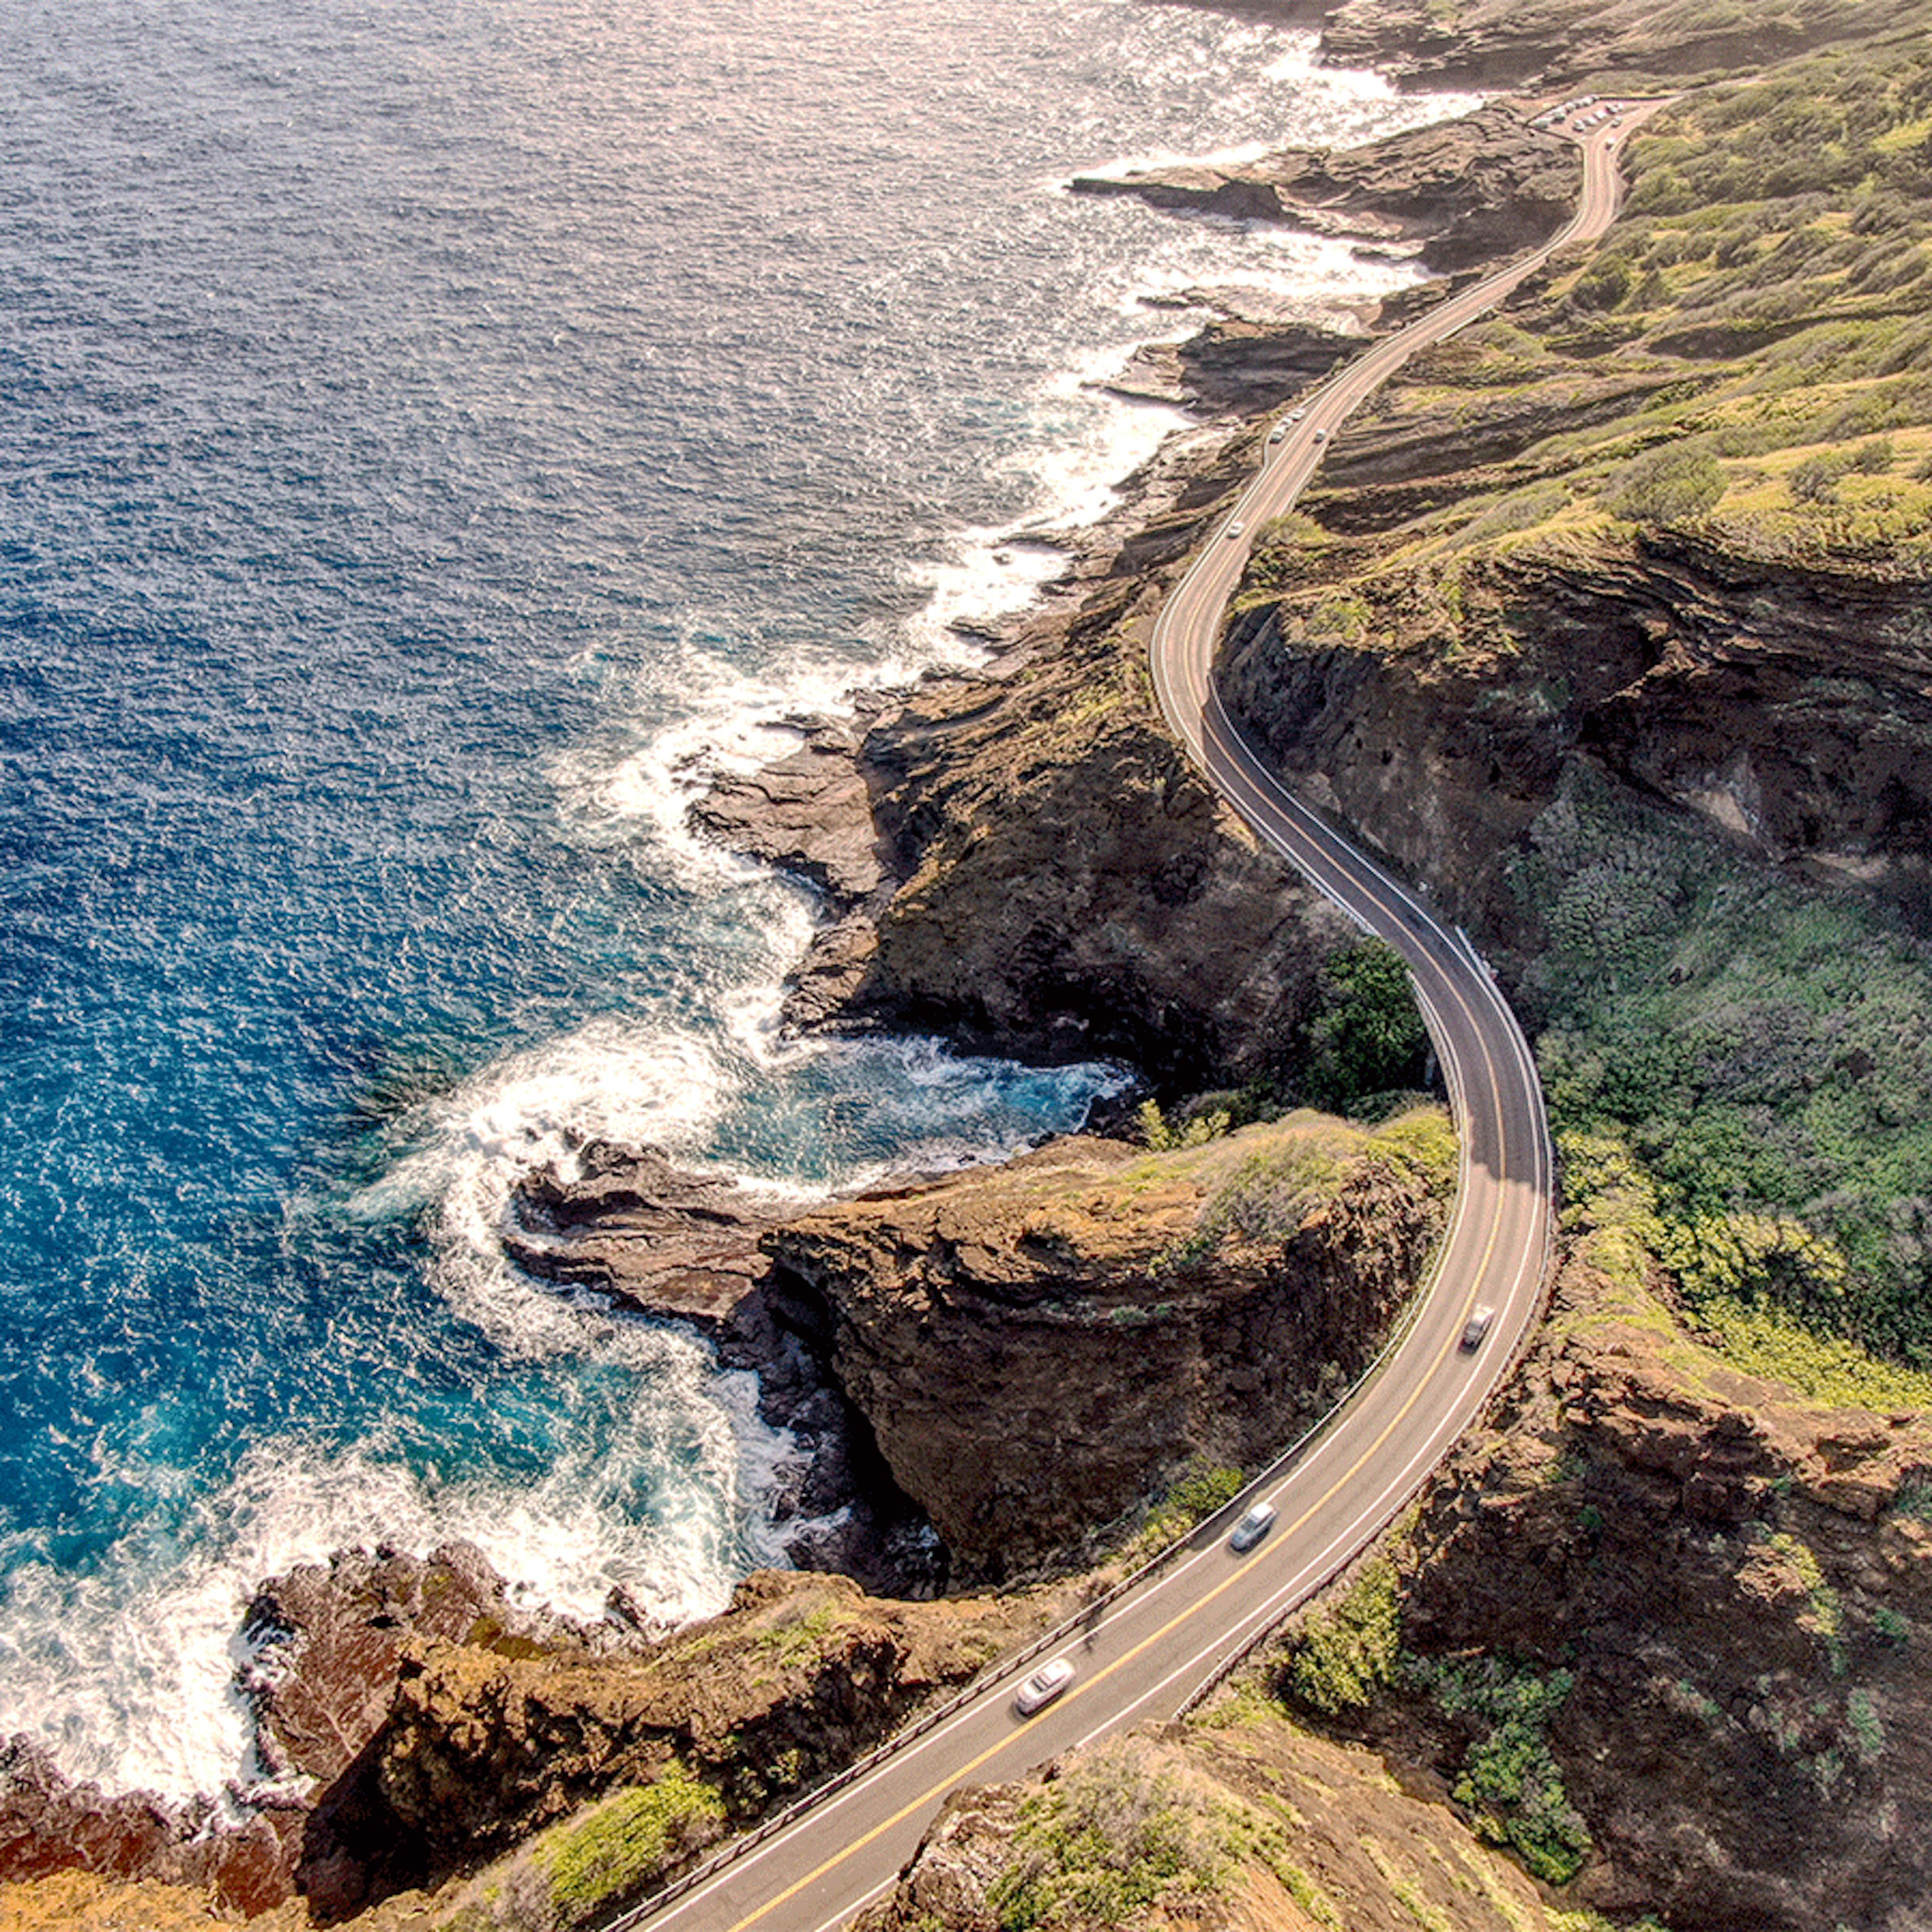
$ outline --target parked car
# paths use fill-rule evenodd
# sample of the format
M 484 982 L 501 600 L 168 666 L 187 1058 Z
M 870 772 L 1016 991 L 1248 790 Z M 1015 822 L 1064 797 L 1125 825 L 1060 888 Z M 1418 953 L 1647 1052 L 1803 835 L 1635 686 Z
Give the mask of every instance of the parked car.
M 1461 1336 L 1460 1346 L 1464 1350 L 1473 1350 L 1481 1342 L 1492 1323 L 1496 1312 L 1492 1306 L 1484 1305 L 1476 1307 L 1466 1322 Z
M 1276 1520 L 1276 1511 L 1271 1505 L 1263 1502 L 1253 1505 L 1240 1520 L 1229 1539 L 1231 1549 L 1238 1552 L 1250 1550 L 1266 1535 Z
M 1063 1693 L 1073 1678 L 1076 1668 L 1070 1660 L 1061 1657 L 1042 1666 L 1022 1684 L 1014 1699 L 1014 1708 L 1021 1717 L 1030 1717 Z
M 1270 444 L 1278 443 L 1284 440 L 1287 433 L 1287 424 L 1278 424 L 1271 430 L 1268 440 Z

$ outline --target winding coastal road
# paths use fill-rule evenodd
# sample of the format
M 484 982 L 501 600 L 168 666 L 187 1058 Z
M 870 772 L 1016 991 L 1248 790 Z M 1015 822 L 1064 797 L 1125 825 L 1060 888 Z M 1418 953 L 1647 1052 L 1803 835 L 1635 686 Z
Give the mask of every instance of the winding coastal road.
M 1447 1079 L 1460 1132 L 1462 1170 L 1455 1212 L 1430 1286 L 1406 1328 L 1325 1430 L 1102 1611 L 1044 1647 L 1078 1666 L 1072 1687 L 1039 1714 L 1022 1720 L 1012 1703 L 1023 1660 L 1010 1661 L 942 1715 L 785 1825 L 617 1922 L 676 1932 L 830 1932 L 890 1887 L 947 1792 L 961 1784 L 1014 1779 L 1045 1760 L 1136 1724 L 1174 1717 L 1226 1664 L 1348 1564 L 1414 1496 L 1484 1404 L 1537 1318 L 1551 1226 L 1552 1174 L 1540 1091 L 1527 1042 L 1467 939 L 1436 922 L 1425 904 L 1296 802 L 1252 752 L 1222 710 L 1210 674 L 1222 611 L 1241 574 L 1246 546 L 1222 534 L 1210 541 L 1163 608 L 1151 644 L 1159 702 L 1175 734 L 1244 819 L 1363 926 L 1398 949 L 1409 964 Z M 1584 139 L 1585 184 L 1576 217 L 1551 242 L 1440 304 L 1402 332 L 1381 340 L 1319 388 L 1232 513 L 1249 532 L 1286 509 L 1314 471 L 1327 436 L 1416 349 L 1444 339 L 1501 299 L 1561 246 L 1601 234 L 1614 218 L 1620 193 L 1612 145 L 1648 107 L 1640 106 Z M 1262 1496 L 1279 1512 L 1274 1531 L 1245 1556 L 1231 1551 L 1226 1535 L 1236 1509 Z M 1496 1310 L 1479 1347 L 1460 1346 L 1465 1322 L 1478 1306 Z

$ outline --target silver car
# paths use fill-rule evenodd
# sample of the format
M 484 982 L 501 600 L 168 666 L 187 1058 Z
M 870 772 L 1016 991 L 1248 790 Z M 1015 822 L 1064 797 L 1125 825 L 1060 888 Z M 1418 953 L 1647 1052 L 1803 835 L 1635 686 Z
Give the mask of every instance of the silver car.
M 1496 1312 L 1492 1306 L 1485 1305 L 1477 1307 L 1470 1316 L 1462 1333 L 1460 1346 L 1466 1351 L 1476 1348 L 1487 1333 L 1493 1321 Z
M 1064 1657 L 1048 1663 L 1034 1672 L 1022 1685 L 1014 1699 L 1014 1709 L 1021 1717 L 1030 1717 L 1064 1692 L 1072 1679 L 1076 1669 L 1071 1660 Z

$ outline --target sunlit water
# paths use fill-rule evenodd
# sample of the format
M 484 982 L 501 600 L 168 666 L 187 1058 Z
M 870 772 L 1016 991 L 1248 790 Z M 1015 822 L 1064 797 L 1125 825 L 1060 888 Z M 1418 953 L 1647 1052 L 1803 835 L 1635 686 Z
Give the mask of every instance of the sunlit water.
M 1141 158 L 1367 136 L 1450 108 L 1312 67 L 1305 38 L 1132 0 L 774 0 L 734 10 L 592 0 L 12 0 L 0 26 L 0 1732 L 29 1731 L 76 1773 L 182 1792 L 246 1775 L 244 1723 L 229 1689 L 238 1612 L 258 1578 L 346 1543 L 471 1538 L 530 1598 L 592 1614 L 618 1582 L 665 1616 L 706 1612 L 776 1546 L 762 1503 L 788 1447 L 694 1338 L 530 1284 L 505 1264 L 496 1237 L 515 1177 L 586 1135 L 616 1136 L 806 1194 L 890 1163 L 969 1158 L 1077 1123 L 1106 1071 L 957 1060 L 927 1042 L 801 1049 L 772 1034 L 776 986 L 812 916 L 803 895 L 695 844 L 682 812 L 705 773 L 782 746 L 771 721 L 964 650 L 948 623 L 1022 602 L 1041 566 L 1002 542 L 1018 525 L 1088 516 L 1173 419 L 1103 399 L 1090 383 L 1162 326 L 1138 298 L 1204 280 L 1282 282 L 1342 304 L 1397 278 L 1330 245 L 1066 196 L 1066 175 Z

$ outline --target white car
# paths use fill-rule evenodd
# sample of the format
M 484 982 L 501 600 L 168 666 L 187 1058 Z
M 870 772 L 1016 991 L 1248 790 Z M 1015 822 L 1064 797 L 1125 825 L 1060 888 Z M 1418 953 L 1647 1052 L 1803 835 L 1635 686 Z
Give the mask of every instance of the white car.
M 1298 407 L 1291 412 L 1287 419 L 1288 422 L 1291 424 L 1298 423 L 1305 418 L 1306 412 L 1306 407 Z
M 1327 440 L 1328 434 L 1325 428 L 1317 428 L 1313 434 L 1313 440 L 1317 442 L 1322 442 Z
M 1242 521 L 1238 520 L 1231 523 L 1226 528 L 1225 533 L 1226 538 L 1232 540 L 1238 538 L 1244 532 L 1245 526 Z
M 1272 1527 L 1276 1519 L 1276 1510 L 1268 1503 L 1262 1502 L 1253 1505 L 1240 1520 L 1229 1539 L 1230 1549 L 1238 1552 L 1245 1552 L 1259 1542 Z
M 1076 1669 L 1072 1661 L 1063 1656 L 1041 1667 L 1024 1682 L 1014 1698 L 1014 1709 L 1021 1717 L 1030 1717 L 1064 1692 L 1072 1679 Z
M 1491 1306 L 1478 1306 L 1472 1312 L 1466 1324 L 1461 1336 L 1460 1346 L 1465 1352 L 1475 1349 L 1486 1334 L 1493 1321 L 1496 1311 Z
M 1271 430 L 1268 440 L 1270 444 L 1279 443 L 1285 439 L 1287 431 L 1287 424 L 1277 424 Z

